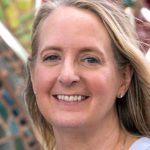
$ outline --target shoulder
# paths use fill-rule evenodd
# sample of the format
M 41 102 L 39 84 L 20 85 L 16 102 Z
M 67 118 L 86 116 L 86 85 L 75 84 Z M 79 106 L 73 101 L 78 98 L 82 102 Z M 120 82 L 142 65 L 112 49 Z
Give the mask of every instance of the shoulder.
M 150 150 L 150 138 L 144 137 L 142 137 L 140 138 L 133 143 L 129 149 L 130 150 Z

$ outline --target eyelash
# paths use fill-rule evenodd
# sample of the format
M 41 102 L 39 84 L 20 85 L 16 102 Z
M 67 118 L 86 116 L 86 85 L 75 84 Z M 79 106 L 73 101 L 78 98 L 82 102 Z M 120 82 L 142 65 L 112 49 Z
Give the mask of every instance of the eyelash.
M 48 56 L 47 56 L 42 60 L 45 61 L 50 61 L 54 62 L 61 59 L 60 56 L 53 54 Z
M 99 59 L 91 56 L 87 57 L 86 57 L 81 60 L 83 62 L 91 64 L 100 64 L 101 62 Z

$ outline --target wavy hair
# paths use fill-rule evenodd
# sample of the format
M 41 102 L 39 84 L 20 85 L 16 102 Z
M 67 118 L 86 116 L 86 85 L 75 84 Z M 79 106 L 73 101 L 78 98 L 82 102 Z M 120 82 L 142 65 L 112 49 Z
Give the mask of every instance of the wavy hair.
M 112 45 L 114 53 L 115 58 L 118 65 L 118 68 L 123 69 L 126 65 L 130 65 L 133 70 L 133 74 L 132 78 L 131 83 L 127 92 L 123 98 L 119 100 L 116 97 L 116 106 L 121 127 L 131 134 L 135 134 L 141 136 L 150 136 L 150 118 L 149 114 L 150 106 L 150 72 L 148 66 L 142 53 L 139 49 L 140 45 L 137 39 L 136 33 L 134 29 L 130 23 L 128 18 L 121 7 L 117 4 L 104 0 L 51 0 L 42 5 L 37 14 L 34 21 L 32 33 L 32 53 L 29 59 L 27 67 L 28 75 L 27 83 L 25 93 L 25 97 L 26 105 L 28 109 L 36 133 L 41 144 L 44 145 L 44 149 L 52 150 L 55 144 L 55 140 L 53 131 L 52 127 L 45 119 L 42 115 L 37 105 L 35 96 L 33 90 L 29 68 L 34 67 L 34 62 L 36 61 L 36 57 L 39 45 L 39 36 L 42 24 L 47 17 L 55 10 L 59 7 L 63 6 L 68 7 L 74 7 L 80 9 L 85 9 L 91 11 L 100 18 L 106 28 L 107 29 L 112 40 Z

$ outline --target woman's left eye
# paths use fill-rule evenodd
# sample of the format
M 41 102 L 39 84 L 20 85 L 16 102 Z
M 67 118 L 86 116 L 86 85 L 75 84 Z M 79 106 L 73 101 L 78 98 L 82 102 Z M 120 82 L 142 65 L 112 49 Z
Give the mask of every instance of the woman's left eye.
M 83 58 L 82 61 L 83 62 L 84 62 L 92 64 L 99 64 L 100 62 L 101 61 L 97 58 L 93 57 L 85 57 L 87 58 Z

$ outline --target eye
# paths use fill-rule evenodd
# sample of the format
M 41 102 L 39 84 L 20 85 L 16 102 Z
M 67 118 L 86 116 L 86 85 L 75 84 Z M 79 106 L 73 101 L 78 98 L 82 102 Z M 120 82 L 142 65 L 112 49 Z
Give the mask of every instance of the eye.
M 44 58 L 43 61 L 48 61 L 55 62 L 61 59 L 59 55 L 52 54 L 54 55 L 49 55 Z
M 97 58 L 90 56 L 88 57 L 84 58 L 80 61 L 87 63 L 92 64 L 99 64 L 100 62 L 101 61 Z

